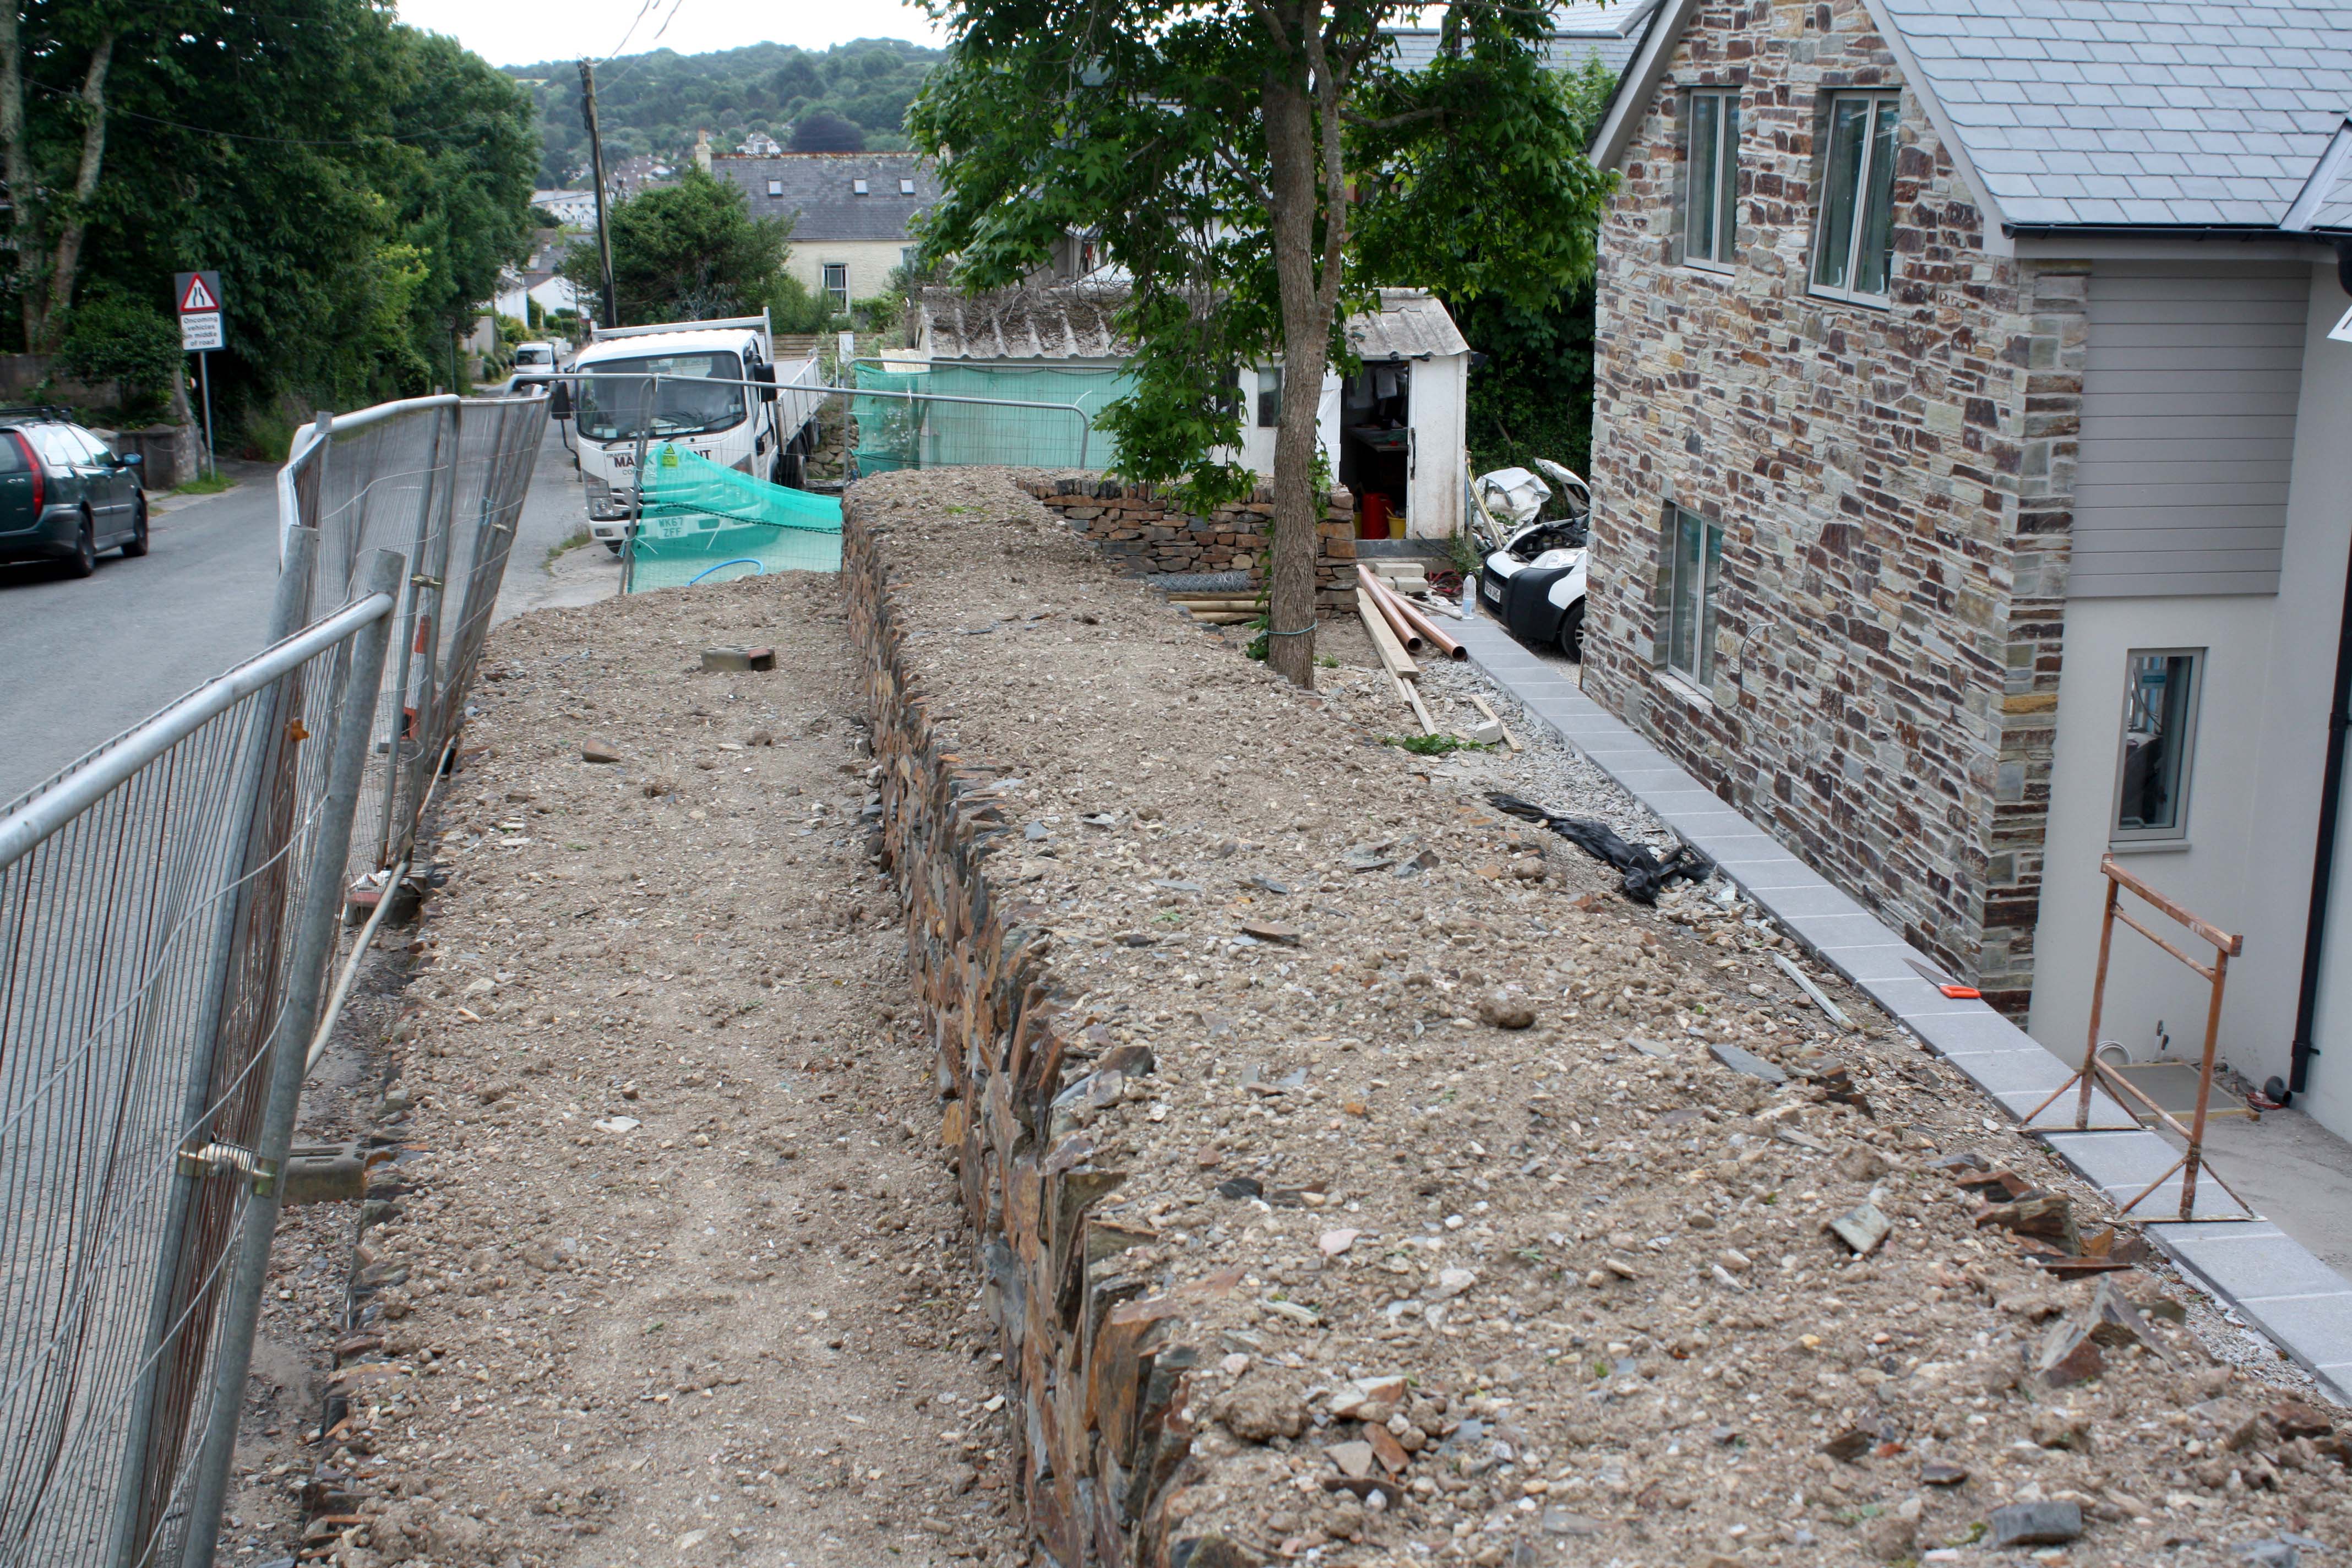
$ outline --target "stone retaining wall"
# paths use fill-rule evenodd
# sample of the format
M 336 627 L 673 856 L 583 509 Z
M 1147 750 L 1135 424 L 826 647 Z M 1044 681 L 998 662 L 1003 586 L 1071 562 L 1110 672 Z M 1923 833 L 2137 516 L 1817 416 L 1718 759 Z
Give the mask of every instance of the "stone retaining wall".
M 1089 1218 L 1089 1207 L 1125 1181 L 1125 1173 L 1089 1163 L 1093 1141 L 1081 1131 L 1048 1146 L 1055 1100 L 1064 1090 L 1065 1025 L 1055 1006 L 1042 909 L 1003 895 L 989 881 L 986 860 L 1007 828 L 992 787 L 1003 769 L 961 753 L 929 714 L 922 686 L 904 656 L 906 631 L 894 612 L 887 566 L 854 500 L 845 504 L 843 573 L 853 637 L 864 660 L 874 752 L 881 769 L 882 859 L 906 897 L 910 976 L 937 1049 L 936 1079 L 946 1103 L 940 1138 L 958 1170 L 1015 1404 L 1013 1472 L 1034 1540 L 1064 1568 L 1097 1562 L 1151 1568 L 1225 1568 L 1243 1561 L 1222 1538 L 1192 1539 L 1170 1504 L 1187 1487 L 1191 1439 L 1186 1374 L 1200 1352 L 1183 1341 L 1183 1298 L 1232 1289 L 1217 1278 L 1163 1294 L 1119 1266 L 1135 1236 Z M 1093 1078 L 1150 1069 L 1115 1051 L 1094 1064 Z
M 1205 517 L 1181 510 L 1181 501 L 1157 486 L 1063 478 L 1029 479 L 1023 487 L 1111 558 L 1145 574 L 1200 574 L 1248 571 L 1254 582 L 1263 579 L 1261 554 L 1269 548 L 1273 500 L 1270 489 L 1261 488 L 1246 500 L 1220 507 Z M 1355 614 L 1355 503 L 1349 490 L 1337 487 L 1328 492 L 1324 518 L 1318 525 L 1318 611 L 1324 617 Z

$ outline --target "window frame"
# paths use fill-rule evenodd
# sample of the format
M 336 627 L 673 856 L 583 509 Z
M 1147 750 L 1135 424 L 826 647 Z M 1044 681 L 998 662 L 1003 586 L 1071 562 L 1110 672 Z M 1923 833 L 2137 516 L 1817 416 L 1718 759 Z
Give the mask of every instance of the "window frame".
M 782 195 L 782 182 L 777 178 L 769 178 L 765 183 L 766 196 L 772 199 L 781 199 Z
M 820 263 L 820 293 L 833 301 L 837 309 L 846 310 L 849 307 L 848 264 L 845 263 Z M 839 282 L 835 281 L 837 275 Z
M 1657 643 L 1657 665 L 1666 673 L 1703 693 L 1711 688 L 1715 670 L 1714 634 L 1718 618 L 1726 527 L 1723 522 L 1669 501 L 1661 535 L 1660 582 L 1664 605 Z M 1696 530 L 1697 582 L 1685 585 L 1684 542 L 1685 525 Z M 1688 663 L 1678 662 L 1681 620 L 1687 607 L 1694 616 Z
M 1685 94 L 1683 119 L 1683 171 L 1677 233 L 1682 265 L 1726 274 L 1736 269 L 1740 133 L 1739 112 L 1742 91 L 1737 87 L 1693 89 Z M 1706 170 L 1707 199 L 1706 216 L 1710 224 L 1711 249 L 1702 253 L 1694 240 L 1702 208 L 1696 198 L 1702 167 Z M 1702 165 L 1697 150 L 1702 104 L 1712 105 L 1711 147 L 1707 163 Z
M 856 196 L 865 196 L 870 195 L 869 183 L 866 178 L 852 178 L 852 194 Z
M 2109 847 L 2125 850 L 2142 847 L 2187 847 L 2203 689 L 2210 651 L 2207 647 L 2129 647 L 2125 654 L 2124 683 L 2108 825 Z M 2139 661 L 2154 658 L 2185 658 L 2190 662 L 2184 722 L 2179 726 L 2179 763 L 2175 775 L 2173 821 L 2168 826 L 2126 828 L 2122 821 L 2126 777 L 2127 743 L 2134 701 L 2134 671 Z
M 1902 117 L 1900 91 L 1872 89 L 1832 92 L 1823 96 L 1816 123 L 1817 164 L 1812 226 L 1807 263 L 1807 292 L 1811 296 L 1874 308 L 1889 308 L 1895 268 L 1893 234 L 1895 163 L 1899 156 Z M 1830 253 L 1829 238 L 1832 213 L 1833 180 L 1839 155 L 1835 139 L 1839 105 L 1857 102 L 1868 105 L 1844 258 L 1844 284 L 1821 281 L 1822 265 Z M 1871 186 L 1880 178 L 1878 121 L 1882 109 L 1893 111 L 1884 173 L 1888 239 L 1884 290 L 1874 292 L 1852 287 L 1863 258 L 1863 239 L 1869 227 Z
M 1275 429 L 1279 427 L 1283 390 L 1283 371 L 1280 365 L 1256 367 L 1254 404 L 1255 428 Z

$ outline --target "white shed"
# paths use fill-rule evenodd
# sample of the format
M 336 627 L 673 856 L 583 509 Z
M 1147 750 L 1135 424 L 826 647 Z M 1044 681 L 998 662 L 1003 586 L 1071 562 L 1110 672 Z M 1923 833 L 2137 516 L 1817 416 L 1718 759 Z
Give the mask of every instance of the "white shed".
M 1356 497 L 1360 514 L 1402 536 L 1442 539 L 1462 526 L 1469 349 L 1442 302 L 1423 289 L 1381 289 L 1379 309 L 1352 318 L 1346 331 L 1362 365 L 1354 376 L 1327 374 L 1319 401 L 1317 435 L 1334 478 Z M 1056 369 L 1085 379 L 1115 378 L 1131 349 L 1110 328 L 1119 288 L 1097 279 L 971 297 L 944 288 L 927 290 L 919 304 L 912 360 L 979 371 L 1033 372 Z M 1242 371 L 1244 425 L 1238 459 L 1263 476 L 1271 475 L 1281 398 L 1279 364 Z M 1124 387 L 1095 393 L 1055 395 L 1096 406 Z M 1033 389 L 1006 395 L 1039 396 Z

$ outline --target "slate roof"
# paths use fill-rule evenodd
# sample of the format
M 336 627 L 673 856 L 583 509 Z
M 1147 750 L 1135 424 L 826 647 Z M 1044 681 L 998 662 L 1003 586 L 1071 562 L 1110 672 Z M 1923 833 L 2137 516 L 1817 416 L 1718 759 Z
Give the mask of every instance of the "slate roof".
M 1907 72 L 1934 97 L 2003 219 L 2013 226 L 2280 226 L 2352 107 L 2352 0 L 1877 0 L 1910 57 Z
M 935 169 L 928 157 L 911 153 L 785 153 L 771 157 L 717 156 L 712 159 L 712 174 L 745 189 L 752 216 L 792 219 L 794 242 L 839 240 L 909 241 L 911 219 L 938 202 L 940 189 Z M 900 194 L 900 182 L 911 178 L 916 188 L 911 195 Z M 854 181 L 866 179 L 869 194 L 856 195 Z M 768 195 L 771 181 L 781 185 L 781 195 Z
M 1643 27 L 1659 0 L 1568 0 L 1553 9 L 1553 28 L 1544 47 L 1543 60 L 1548 67 L 1566 70 L 1580 69 L 1589 58 L 1598 58 L 1611 72 L 1621 74 L 1636 51 Z M 1437 28 L 1389 28 L 1397 44 L 1396 63 L 1407 68 L 1421 68 L 1435 58 L 1441 35 Z
M 1133 346 L 1118 336 L 1112 319 L 1128 294 L 1123 285 L 1084 283 L 1009 289 L 972 297 L 948 287 L 926 288 L 919 303 L 918 348 L 935 361 L 1115 361 L 1126 358 Z M 1350 342 L 1365 360 L 1423 358 L 1469 353 L 1468 346 L 1442 302 L 1423 289 L 1382 289 L 1380 310 L 1353 318 L 1347 326 Z

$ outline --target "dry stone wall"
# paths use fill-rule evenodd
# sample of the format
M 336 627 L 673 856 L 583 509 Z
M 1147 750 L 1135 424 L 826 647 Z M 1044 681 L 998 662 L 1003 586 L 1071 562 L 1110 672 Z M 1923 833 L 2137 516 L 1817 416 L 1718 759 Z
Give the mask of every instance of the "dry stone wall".
M 2082 343 L 2081 268 L 1990 255 L 1978 207 L 1860 2 L 1783 3 L 1697 7 L 1622 161 L 1623 182 L 1603 225 L 1599 296 L 1594 549 L 1586 689 L 1675 755 L 1723 797 L 2013 1011 L 2028 998 L 2063 620 L 2066 532 Z M 1819 116 L 1833 89 L 1902 90 L 1892 293 L 1884 308 L 1820 298 L 1808 292 Z M 1738 260 L 1727 271 L 1683 265 L 1676 246 L 1683 93 L 1702 87 L 1740 89 Z M 1725 542 L 1714 670 L 1704 690 L 1664 671 L 1665 529 L 1672 506 L 1722 524 Z
M 1271 546 L 1272 491 L 1262 488 L 1246 500 L 1220 507 L 1206 516 L 1183 510 L 1180 501 L 1159 487 L 1108 479 L 1043 478 L 1024 484 L 1044 505 L 1115 560 L 1149 574 L 1249 572 L 1254 582 L 1263 579 L 1262 555 Z M 1320 616 L 1354 615 L 1355 562 L 1354 503 L 1346 489 L 1329 491 L 1323 518 L 1318 526 L 1318 610 Z
M 980 1242 L 987 1309 L 1000 1334 L 1014 1400 L 1014 1475 L 1033 1531 L 1058 1563 L 1134 1563 L 1145 1568 L 1208 1562 L 1164 1510 L 1192 1438 L 1182 1415 L 1185 1374 L 1200 1352 L 1177 1336 L 1183 1307 L 1178 1292 L 1154 1293 L 1116 1268 L 1116 1255 L 1135 1238 L 1088 1220 L 1088 1207 L 1121 1184 L 1124 1173 L 1090 1163 L 1091 1142 L 1082 1135 L 1050 1143 L 1068 1037 L 1051 993 L 1044 910 L 991 886 L 984 859 L 1009 827 L 992 793 L 1003 769 L 954 749 L 903 654 L 907 634 L 894 612 L 887 562 L 854 500 L 845 507 L 844 578 L 855 641 L 865 661 L 875 755 L 881 770 L 883 857 L 906 898 L 910 967 L 936 1046 L 938 1083 L 946 1102 L 940 1140 L 960 1171 L 967 1213 Z M 1103 1058 L 1083 1081 L 1104 1081 L 1149 1065 Z M 1213 1279 L 1193 1294 L 1232 1287 Z

